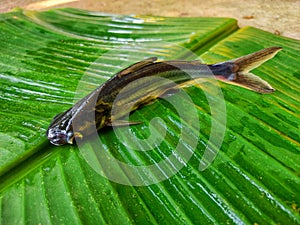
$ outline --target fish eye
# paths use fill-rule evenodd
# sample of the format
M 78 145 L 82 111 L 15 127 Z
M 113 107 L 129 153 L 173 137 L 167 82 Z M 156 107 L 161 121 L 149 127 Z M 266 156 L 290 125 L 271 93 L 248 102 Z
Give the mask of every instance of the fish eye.
M 72 144 L 74 144 L 75 141 L 79 139 L 82 139 L 83 137 L 83 136 L 80 132 L 76 132 L 74 133 L 73 131 L 69 131 L 68 133 L 67 131 L 67 143 Z
M 66 135 L 66 137 L 67 143 L 72 144 L 73 144 L 75 136 L 74 135 L 73 131 L 68 131 Z

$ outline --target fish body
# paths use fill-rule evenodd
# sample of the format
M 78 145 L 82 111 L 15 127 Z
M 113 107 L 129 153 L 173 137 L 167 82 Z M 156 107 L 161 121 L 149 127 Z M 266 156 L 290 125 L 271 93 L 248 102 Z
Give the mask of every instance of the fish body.
M 220 80 L 244 87 L 258 92 L 265 93 L 273 92 L 274 90 L 268 83 L 255 75 L 248 72 L 274 56 L 282 48 L 278 47 L 270 47 L 254 53 L 232 60 L 215 64 L 206 65 L 197 60 L 193 61 L 176 60 L 168 61 L 157 61 L 156 57 L 149 58 L 136 63 L 126 68 L 115 75 L 88 95 L 73 105 L 73 107 L 62 113 L 55 116 L 47 131 L 47 136 L 51 143 L 55 145 L 73 144 L 75 138 L 82 138 L 88 136 L 95 130 L 90 128 L 95 126 L 97 131 L 106 126 L 117 125 L 123 125 L 122 117 L 128 113 L 128 111 L 119 110 L 117 114 L 112 117 L 111 112 L 114 103 L 120 106 L 136 102 L 131 108 L 131 112 L 147 104 L 174 89 L 179 85 L 194 79 L 212 77 L 216 77 Z M 115 102 L 121 91 L 129 84 L 132 84 L 130 89 Z M 74 121 L 76 121 L 76 130 L 74 127 Z M 154 79 L 158 77 L 163 79 Z

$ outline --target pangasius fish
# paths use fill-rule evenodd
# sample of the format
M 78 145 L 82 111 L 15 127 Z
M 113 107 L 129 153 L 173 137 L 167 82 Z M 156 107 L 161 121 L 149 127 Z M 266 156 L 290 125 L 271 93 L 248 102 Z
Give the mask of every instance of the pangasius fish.
M 178 60 L 166 61 L 157 61 L 156 57 L 149 58 L 136 63 L 124 69 L 116 74 L 85 97 L 76 103 L 73 107 L 62 113 L 55 116 L 47 131 L 47 136 L 51 143 L 55 145 L 73 144 L 75 138 L 83 138 L 90 135 L 91 126 L 96 126 L 97 131 L 106 126 L 110 126 L 114 120 L 114 125 L 123 125 L 122 116 L 129 112 L 121 111 L 112 118 L 111 113 L 114 101 L 122 89 L 130 83 L 135 82 L 131 87 L 130 91 L 121 98 L 119 104 L 127 104 L 133 101 L 137 103 L 131 109 L 132 111 L 151 102 L 155 99 L 168 93 L 178 85 L 181 85 L 193 79 L 197 79 L 203 77 L 215 77 L 222 81 L 238 85 L 251 90 L 262 93 L 269 93 L 275 91 L 268 83 L 257 76 L 248 72 L 275 56 L 277 52 L 281 50 L 281 47 L 270 47 L 260 51 L 228 61 L 206 65 L 197 60 L 191 61 Z M 73 123 L 75 118 L 81 118 L 77 122 L 76 130 L 74 130 Z M 140 79 L 145 77 L 149 78 L 144 83 L 136 82 Z M 153 79 L 156 77 L 166 78 L 164 80 L 173 82 L 161 82 L 161 80 Z M 126 122 L 130 124 L 135 124 L 135 122 Z

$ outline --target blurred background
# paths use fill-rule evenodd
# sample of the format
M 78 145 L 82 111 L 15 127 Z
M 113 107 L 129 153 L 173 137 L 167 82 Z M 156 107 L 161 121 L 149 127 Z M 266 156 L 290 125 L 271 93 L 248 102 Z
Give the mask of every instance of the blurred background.
M 7 12 L 16 7 L 19 7 L 30 10 L 44 10 L 61 7 L 71 7 L 108 13 L 119 14 L 155 15 L 160 16 L 185 17 L 229 17 L 237 19 L 240 27 L 247 26 L 253 26 L 270 32 L 276 34 L 300 40 L 300 0 L 254 0 L 250 1 L 242 0 L 192 0 L 140 0 L 136 1 L 128 0 L 44 0 L 0 0 L 0 12 Z

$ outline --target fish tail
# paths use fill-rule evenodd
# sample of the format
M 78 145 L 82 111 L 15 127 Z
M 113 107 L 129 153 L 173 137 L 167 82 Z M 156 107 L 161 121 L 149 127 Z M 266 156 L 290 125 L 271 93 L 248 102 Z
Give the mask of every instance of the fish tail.
M 266 48 L 248 55 L 243 56 L 239 58 L 221 63 L 212 65 L 216 67 L 216 66 L 226 68 L 224 75 L 220 73 L 216 75 L 220 80 L 258 92 L 263 93 L 270 93 L 276 90 L 266 81 L 257 76 L 252 73 L 248 72 L 255 68 L 256 68 L 262 64 L 275 56 L 282 48 L 277 46 L 273 47 Z

